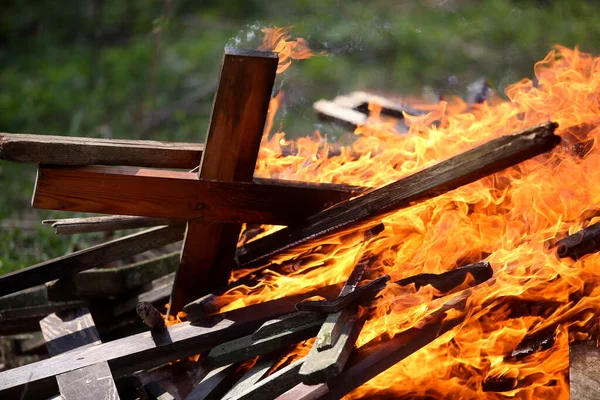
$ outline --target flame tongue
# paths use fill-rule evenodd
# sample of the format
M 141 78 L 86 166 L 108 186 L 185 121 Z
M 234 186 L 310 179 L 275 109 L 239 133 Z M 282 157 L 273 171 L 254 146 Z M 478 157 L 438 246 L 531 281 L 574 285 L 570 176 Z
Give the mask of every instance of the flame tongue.
M 343 281 L 349 276 L 356 260 L 366 253 L 378 256 L 373 270 L 396 281 L 422 273 L 444 273 L 462 265 L 485 260 L 494 268 L 494 281 L 474 290 L 466 303 L 470 311 L 461 325 L 357 389 L 349 396 L 357 398 L 372 395 L 468 398 L 569 398 L 565 371 L 568 364 L 568 340 L 586 338 L 583 328 L 600 312 L 600 270 L 594 267 L 600 260 L 600 254 L 587 254 L 577 261 L 557 257 L 555 249 L 548 249 L 546 243 L 576 232 L 588 224 L 600 221 L 596 212 L 600 199 L 600 151 L 595 143 L 600 131 L 600 58 L 558 46 L 535 66 L 537 85 L 527 78 L 506 88 L 509 101 L 496 100 L 468 107 L 456 100 L 431 107 L 432 111 L 422 116 L 406 116 L 409 134 L 398 134 L 392 121 L 373 116 L 354 132 L 354 143 L 341 149 L 340 154 L 328 157 L 327 137 L 319 133 L 290 144 L 281 132 L 264 137 L 255 174 L 261 177 L 381 187 L 493 139 L 551 119 L 559 124 L 557 132 L 564 140 L 550 155 L 536 158 L 414 206 L 383 217 L 385 230 L 364 246 L 361 234 L 345 233 L 297 248 L 295 253 L 274 257 L 273 262 L 288 266 L 286 275 L 266 270 L 259 286 L 229 291 L 227 310 Z M 394 336 L 410 329 L 439 308 L 439 301 L 431 301 L 440 294 L 432 286 L 403 288 L 388 284 L 373 316 L 365 325 L 356 344 L 360 346 L 383 335 Z M 557 322 L 552 342 L 519 359 L 504 358 L 516 349 L 529 332 L 537 332 Z M 291 46 L 280 30 L 265 32 L 286 68 L 290 59 L 304 58 L 302 45 Z M 282 156 L 293 145 L 294 155 Z M 579 298 L 575 307 L 569 300 Z

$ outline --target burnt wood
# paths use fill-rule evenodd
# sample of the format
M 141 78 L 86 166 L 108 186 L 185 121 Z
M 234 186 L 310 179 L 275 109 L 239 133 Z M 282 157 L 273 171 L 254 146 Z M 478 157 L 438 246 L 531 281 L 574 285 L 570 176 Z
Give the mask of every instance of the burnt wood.
M 273 367 L 278 360 L 279 353 L 276 353 L 259 357 L 257 361 L 227 392 L 223 397 L 224 400 L 231 398 L 243 393 L 253 386 L 266 375 L 269 370 Z
M 32 204 L 35 208 L 69 211 L 118 214 L 173 219 L 195 219 L 214 222 L 243 222 L 287 225 L 299 222 L 307 217 L 359 193 L 350 187 L 321 184 L 296 184 L 283 181 L 271 184 L 199 180 L 196 174 L 188 172 L 146 169 L 133 167 L 107 167 L 99 166 L 77 167 L 39 166 Z
M 353 130 L 367 122 L 367 116 L 361 112 L 348 108 L 327 100 L 319 100 L 313 104 L 313 110 L 321 120 L 335 123 L 348 129 Z
M 269 52 L 249 51 L 226 49 L 223 60 L 202 159 L 199 170 L 199 177 L 206 180 L 214 180 L 242 182 L 251 182 L 253 176 L 278 64 L 278 54 Z M 188 224 L 179 268 L 177 272 L 170 303 L 170 312 L 178 312 L 186 304 L 214 289 L 225 285 L 234 266 L 235 249 L 241 230 L 241 224 L 221 224 L 190 220 Z
M 83 307 L 59 313 L 51 314 L 39 323 L 50 355 L 54 356 L 69 351 L 97 345 L 101 343 L 99 334 L 89 311 Z M 66 400 L 93 399 L 111 399 L 118 400 L 119 396 L 108 363 L 104 361 L 57 375 L 56 377 L 62 398 Z
M 569 257 L 575 260 L 577 260 L 588 254 L 594 253 L 600 250 L 600 223 L 595 223 L 578 232 L 568 236 L 556 243 L 556 247 L 557 255 L 561 258 Z
M 96 232 L 105 232 L 118 230 L 143 228 L 156 226 L 169 225 L 180 223 L 180 221 L 163 218 L 155 218 L 134 216 L 114 215 L 112 216 L 93 217 L 81 218 L 73 218 L 53 220 L 44 220 L 42 223 L 51 225 L 57 235 L 65 235 Z
M 33 392 L 39 387 L 43 387 L 57 375 L 107 361 L 115 378 L 142 369 L 149 368 L 206 351 L 223 342 L 242 336 L 250 334 L 266 321 L 293 311 L 295 302 L 271 304 L 267 302 L 228 312 L 211 324 L 196 326 L 187 321 L 159 331 L 149 331 L 82 349 L 76 349 L 45 360 L 13 369 L 0 373 L 0 398 L 18 398 L 25 385 Z
M 444 193 L 553 149 L 560 141 L 560 137 L 553 134 L 558 125 L 554 123 L 546 123 L 525 129 L 516 134 L 504 136 L 494 140 L 383 187 L 364 194 L 350 201 L 346 201 L 310 217 L 301 224 L 278 231 L 266 237 L 247 244 L 238 251 L 237 257 L 240 265 L 249 266 L 264 263 L 269 257 L 303 243 L 350 228 L 361 223 Z
M 463 284 L 469 275 L 473 278 L 471 286 L 477 285 L 489 279 L 493 276 L 493 270 L 489 262 L 483 261 L 463 266 L 447 272 L 439 274 L 424 273 L 405 278 L 394 282 L 401 286 L 407 286 L 411 284 L 415 284 L 415 289 L 418 290 L 424 286 L 430 285 L 443 293 L 447 293 Z
M 154 228 L 107 242 L 23 269 L 0 276 L 0 295 L 4 295 L 60 278 L 66 277 L 81 271 L 98 267 L 122 258 L 138 254 L 151 249 L 164 246 L 181 240 L 183 233 L 183 227 L 179 225 Z
M 273 320 L 265 322 L 257 331 L 253 333 L 252 338 L 254 340 L 264 339 L 278 334 L 284 331 L 303 325 L 310 324 L 314 322 L 322 322 L 326 316 L 322 313 L 308 312 L 296 312 L 294 313 L 288 314 Z
M 191 169 L 198 165 L 202 156 L 203 144 L 181 143 L 135 140 L 107 139 L 27 134 L 0 133 L 0 159 L 14 162 L 40 164 L 65 165 L 117 165 L 136 166 L 154 168 L 170 168 Z
M 235 380 L 235 373 L 238 366 L 235 364 L 224 365 L 213 369 L 196 385 L 192 391 L 186 398 L 186 400 L 202 400 L 219 399 L 228 386 Z
M 137 313 L 146 325 L 152 329 L 161 329 L 166 327 L 164 319 L 160 312 L 149 302 L 145 301 L 140 301 L 135 309 Z

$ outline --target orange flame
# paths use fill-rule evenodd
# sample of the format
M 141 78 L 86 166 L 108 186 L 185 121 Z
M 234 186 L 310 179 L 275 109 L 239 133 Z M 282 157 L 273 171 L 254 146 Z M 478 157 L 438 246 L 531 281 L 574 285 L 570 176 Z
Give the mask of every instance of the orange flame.
M 264 35 L 263 43 L 258 48 L 258 50 L 266 50 L 278 53 L 279 57 L 279 61 L 277 70 L 277 74 L 283 73 L 291 64 L 293 59 L 295 60 L 308 59 L 315 55 L 309 48 L 307 43 L 303 38 L 299 38 L 292 40 L 289 31 L 292 27 L 274 27 L 261 29 L 261 31 Z
M 369 395 L 450 398 L 569 398 L 565 371 L 568 365 L 568 341 L 587 336 L 567 328 L 581 326 L 600 313 L 600 254 L 591 254 L 578 261 L 557 258 L 554 250 L 547 248 L 546 242 L 600 220 L 594 216 L 600 203 L 600 149 L 595 143 L 600 134 L 600 58 L 558 46 L 534 67 L 537 83 L 525 78 L 505 89 L 509 101 L 496 100 L 469 107 L 457 98 L 438 104 L 425 116 L 406 116 L 409 134 L 398 134 L 395 124 L 373 113 L 366 124 L 356 129 L 354 142 L 340 149 L 339 155 L 328 156 L 327 136 L 320 133 L 292 142 L 286 140 L 283 131 L 264 138 L 255 173 L 260 177 L 380 187 L 495 138 L 551 119 L 558 123 L 563 144 L 554 151 L 415 206 L 384 217 L 385 231 L 365 243 L 360 230 L 302 246 L 271 260 L 279 265 L 262 272 L 262 280 L 256 286 L 235 288 L 222 297 L 229 302 L 224 311 L 344 281 L 358 258 L 368 252 L 378 256 L 372 267 L 377 275 L 391 274 L 393 281 L 420 273 L 441 273 L 470 262 L 486 259 L 494 268 L 494 281 L 477 288 L 469 299 L 470 314 L 461 325 L 353 392 L 349 397 L 358 398 Z M 430 288 L 400 288 L 389 285 L 376 305 L 376 316 L 366 323 L 357 342 L 358 346 L 384 334 L 393 335 L 414 326 L 419 320 L 439 307 L 439 301 L 430 302 L 438 294 Z M 559 329 L 552 348 L 515 361 L 504 359 L 529 331 L 540 328 L 570 312 L 577 318 Z M 542 315 L 517 315 L 502 301 L 510 298 L 539 302 L 553 302 L 557 306 Z M 506 393 L 484 392 L 485 380 L 508 379 L 516 384 Z M 568 296 L 584 292 L 584 288 L 594 287 L 574 308 Z M 285 37 L 280 31 L 271 29 L 270 38 Z M 292 147 L 291 155 L 282 155 Z

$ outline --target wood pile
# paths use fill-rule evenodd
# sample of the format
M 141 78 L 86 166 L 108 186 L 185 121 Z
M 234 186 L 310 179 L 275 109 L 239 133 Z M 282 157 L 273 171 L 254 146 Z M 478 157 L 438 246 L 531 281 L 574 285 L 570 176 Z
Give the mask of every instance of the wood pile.
M 138 228 L 148 229 L 21 270 L 0 277 L 0 335 L 33 334 L 15 339 L 23 353 L 48 351 L 45 360 L 0 372 L 0 398 L 49 398 L 59 393 L 65 399 L 155 398 L 292 399 L 340 398 L 460 324 L 469 313 L 469 298 L 479 285 L 494 279 L 492 266 L 486 262 L 470 264 L 442 274 L 420 274 L 394 282 L 373 268 L 378 255 L 362 255 L 343 284 L 322 287 L 221 313 L 227 290 L 256 282 L 273 257 L 324 237 L 363 229 L 363 246 L 383 231 L 380 217 L 439 195 L 554 149 L 560 141 L 551 122 L 496 139 L 417 173 L 377 189 L 340 185 L 252 179 L 278 62 L 276 53 L 226 50 L 206 142 L 202 144 L 125 141 L 12 134 L 0 134 L 0 159 L 39 164 L 32 206 L 45 209 L 110 214 L 105 216 L 46 221 L 61 235 Z M 434 287 L 445 298 L 442 305 L 413 327 L 391 338 L 381 337 L 359 347 L 355 343 L 365 321 L 371 318 L 379 292 L 391 286 Z M 365 122 L 365 104 L 377 100 L 385 114 L 395 118 L 421 111 L 364 93 L 356 93 L 334 101 L 314 104 L 319 115 L 354 126 Z M 594 225 L 555 244 L 559 256 L 577 258 L 599 249 L 598 228 Z M 101 268 L 109 263 L 184 240 L 180 251 L 117 268 Z M 243 224 L 286 224 L 283 230 L 237 247 Z M 188 320 L 168 327 L 160 312 L 168 302 L 171 316 L 185 310 Z M 294 360 L 289 356 L 292 346 L 311 338 L 316 338 L 306 356 Z M 233 268 L 256 267 L 255 273 L 228 283 Z M 583 363 L 589 362 L 579 355 L 571 370 Z M 584 384 L 593 378 L 572 373 Z M 550 336 L 564 321 L 554 321 Z

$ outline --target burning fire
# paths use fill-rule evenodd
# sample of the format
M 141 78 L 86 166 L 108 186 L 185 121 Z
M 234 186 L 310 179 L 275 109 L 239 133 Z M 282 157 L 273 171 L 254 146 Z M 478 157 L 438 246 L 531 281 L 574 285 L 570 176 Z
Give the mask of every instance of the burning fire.
M 441 196 L 384 217 L 385 231 L 365 243 L 360 230 L 299 248 L 292 254 L 279 255 L 273 262 L 294 265 L 287 274 L 263 270 L 265 278 L 258 286 L 237 288 L 227 293 L 224 311 L 347 280 L 356 261 L 367 252 L 378 256 L 375 266 L 378 275 L 389 274 L 395 280 L 421 273 L 441 273 L 471 262 L 488 260 L 494 268 L 493 280 L 474 289 L 468 303 L 471 310 L 464 323 L 350 394 L 352 398 L 374 395 L 468 398 L 569 398 L 567 381 L 569 328 L 559 328 L 554 345 L 520 360 L 504 359 L 530 331 L 543 328 L 573 307 L 568 298 L 585 292 L 587 297 L 576 306 L 582 312 L 577 323 L 581 325 L 600 312 L 599 289 L 587 290 L 600 285 L 599 254 L 592 254 L 578 261 L 559 259 L 546 242 L 574 232 L 600 219 L 594 216 L 600 203 L 600 151 L 594 143 L 600 131 L 600 59 L 579 51 L 557 46 L 535 66 L 536 83 L 526 78 L 505 89 L 508 101 L 495 98 L 483 104 L 469 107 L 459 99 L 441 103 L 425 116 L 405 116 L 409 134 L 398 134 L 394 124 L 380 117 L 375 106 L 367 123 L 356 129 L 354 144 L 342 148 L 340 155 L 328 157 L 327 136 L 320 133 L 290 143 L 282 131 L 269 135 L 280 97 L 275 98 L 254 174 L 259 177 L 380 187 L 495 138 L 550 120 L 558 122 L 563 144 L 554 151 Z M 377 314 L 366 323 L 356 345 L 361 345 L 383 334 L 391 336 L 407 329 L 441 306 L 434 289 L 400 288 L 390 284 L 376 304 Z M 265 47 L 281 53 L 280 73 L 295 59 L 307 58 L 312 54 L 302 39 L 291 43 L 285 29 L 265 29 Z M 523 301 L 557 302 L 550 316 L 515 315 L 502 299 L 517 298 Z M 485 380 L 511 379 L 516 382 L 512 391 L 483 393 Z M 293 155 L 281 156 L 284 149 L 294 148 Z M 249 272 L 237 270 L 235 277 Z
M 278 53 L 279 58 L 279 62 L 277 70 L 277 74 L 284 72 L 291 64 L 293 60 L 309 59 L 314 55 L 303 38 L 291 39 L 291 36 L 289 32 L 290 27 L 275 27 L 260 29 L 264 36 L 263 42 L 257 49 L 271 51 Z

